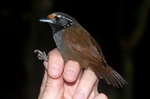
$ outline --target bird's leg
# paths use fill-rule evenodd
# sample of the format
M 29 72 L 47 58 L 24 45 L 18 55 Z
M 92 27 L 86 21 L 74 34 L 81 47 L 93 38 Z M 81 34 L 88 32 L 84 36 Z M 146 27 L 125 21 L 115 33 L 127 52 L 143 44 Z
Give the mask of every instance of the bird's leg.
M 48 58 L 45 52 L 39 51 L 41 50 L 36 49 L 35 51 L 34 49 L 34 53 L 38 53 L 37 57 L 38 57 L 39 60 L 43 60 L 48 62 Z

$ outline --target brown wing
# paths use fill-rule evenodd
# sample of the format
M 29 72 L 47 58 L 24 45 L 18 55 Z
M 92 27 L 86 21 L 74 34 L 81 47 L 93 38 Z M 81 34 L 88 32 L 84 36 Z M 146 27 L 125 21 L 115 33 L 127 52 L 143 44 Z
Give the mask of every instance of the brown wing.
M 117 73 L 114 69 L 107 65 L 107 63 L 101 50 L 99 45 L 97 43 L 91 36 L 88 32 L 81 27 L 80 29 L 78 28 L 73 27 L 73 29 L 71 28 L 69 28 L 69 32 L 66 28 L 65 34 L 66 32 L 64 39 L 65 39 L 64 41 L 68 47 L 68 48 L 72 50 L 78 55 L 89 61 L 89 66 L 91 70 L 93 70 L 98 78 L 104 79 L 104 81 L 108 84 L 112 84 L 114 86 L 119 87 L 120 84 L 121 88 L 126 82 L 121 76 L 121 75 Z M 69 33 L 70 29 L 72 29 L 71 32 L 70 31 Z M 71 39 L 69 38 L 72 37 Z

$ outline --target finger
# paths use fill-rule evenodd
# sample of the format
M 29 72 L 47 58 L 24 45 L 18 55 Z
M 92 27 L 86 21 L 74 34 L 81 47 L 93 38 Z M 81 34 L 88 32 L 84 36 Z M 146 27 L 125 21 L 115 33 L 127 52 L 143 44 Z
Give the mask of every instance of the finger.
M 45 88 L 45 86 L 47 79 L 47 75 L 48 63 L 47 61 L 44 61 L 43 64 L 45 68 L 44 76 L 42 82 L 40 90 L 39 98 L 40 99 L 40 97 L 41 97 L 43 92 Z
M 80 67 L 78 62 L 72 61 L 71 60 L 69 61 L 65 64 L 64 73 L 63 71 L 63 76 L 65 80 L 65 81 L 70 82 L 74 82 L 77 78 L 79 74 L 80 70 Z
M 50 96 L 53 99 L 60 99 L 62 97 L 63 93 L 63 88 L 64 82 L 62 76 L 60 76 L 62 72 L 63 68 L 63 62 L 62 58 L 57 49 L 52 50 L 48 55 L 49 55 L 49 62 L 44 61 L 44 63 L 43 63 L 45 67 L 46 71 L 45 69 L 45 72 L 42 83 L 40 91 L 39 98 L 37 99 L 49 99 Z M 58 65 L 58 67 L 60 70 L 59 69 L 59 74 L 55 75 L 54 75 L 53 71 L 54 72 L 56 71 L 52 69 L 56 67 L 52 67 L 55 66 L 57 67 Z
M 73 99 L 87 99 L 92 91 L 94 87 L 94 86 L 96 83 L 98 79 L 95 74 L 94 72 L 89 69 L 85 69 L 80 81 L 78 86 L 74 94 Z
M 73 98 L 74 91 L 75 91 L 77 87 L 79 82 L 82 75 L 82 72 L 84 71 L 81 71 L 78 76 L 77 80 L 75 82 L 69 83 L 65 81 L 64 88 L 65 89 L 66 89 L 64 93 L 64 95 L 65 99 L 73 99 L 72 96 Z M 68 93 L 69 93 L 69 94 L 68 95 Z M 70 98 L 70 96 L 71 96 L 71 97 Z
M 48 72 L 49 76 L 53 78 L 57 78 L 60 77 L 60 76 L 62 73 L 64 66 L 64 62 L 61 55 L 60 54 L 58 50 L 58 49 L 55 48 L 55 49 L 49 52 L 48 57 L 49 55 L 49 59 L 48 64 L 49 62 L 48 68 Z
M 101 93 L 97 95 L 94 99 L 108 99 L 108 98 L 105 94 Z

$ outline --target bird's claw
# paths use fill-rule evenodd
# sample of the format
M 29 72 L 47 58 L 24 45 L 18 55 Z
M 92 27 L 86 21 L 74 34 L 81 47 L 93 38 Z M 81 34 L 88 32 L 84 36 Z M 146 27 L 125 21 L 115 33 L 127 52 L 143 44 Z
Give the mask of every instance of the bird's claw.
M 35 51 L 34 49 L 34 53 L 38 53 L 37 57 L 38 57 L 39 60 L 43 60 L 48 62 L 48 58 L 45 52 L 39 51 L 41 50 L 36 49 Z

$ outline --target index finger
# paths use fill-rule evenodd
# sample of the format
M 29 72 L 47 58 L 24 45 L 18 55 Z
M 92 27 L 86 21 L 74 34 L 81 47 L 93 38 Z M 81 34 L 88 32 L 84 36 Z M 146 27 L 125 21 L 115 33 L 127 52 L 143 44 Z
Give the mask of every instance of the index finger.
M 57 78 L 61 76 L 59 75 L 61 75 L 64 68 L 64 62 L 62 57 L 57 48 L 53 49 L 53 50 L 49 52 L 48 57 L 49 55 L 48 68 L 47 66 L 48 75 L 53 78 Z

